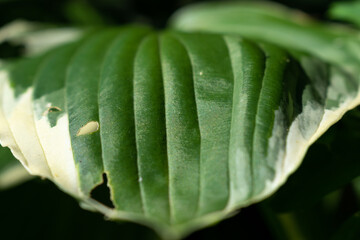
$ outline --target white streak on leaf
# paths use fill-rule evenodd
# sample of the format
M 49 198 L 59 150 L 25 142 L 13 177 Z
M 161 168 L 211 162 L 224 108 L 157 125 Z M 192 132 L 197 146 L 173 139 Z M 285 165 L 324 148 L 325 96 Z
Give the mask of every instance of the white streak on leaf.
M 295 119 L 291 126 L 289 130 L 284 158 L 280 159 L 277 163 L 276 168 L 277 169 L 275 178 L 271 181 L 267 181 L 264 191 L 252 201 L 255 202 L 261 200 L 268 196 L 272 193 L 280 186 L 285 183 L 290 174 L 292 174 L 299 166 L 304 158 L 307 151 L 310 146 L 330 127 L 341 119 L 344 114 L 348 111 L 354 108 L 359 105 L 360 101 L 360 92 L 354 99 L 350 98 L 343 102 L 338 109 L 334 110 L 325 109 L 324 114 L 321 121 L 319 126 L 309 139 L 305 139 L 300 131 L 299 123 L 299 119 L 300 115 Z
M 3 95 L 5 82 L 7 81 L 8 77 L 8 76 L 7 72 L 1 70 L 0 75 L 0 142 L 3 147 L 9 147 L 13 155 L 23 164 L 26 169 L 27 167 L 27 162 L 22 152 L 16 142 L 14 138 L 4 113 L 3 106 L 7 104 L 4 103 L 4 99 Z
M 40 119 L 35 118 L 36 129 L 49 166 L 53 175 L 52 179 L 60 188 L 74 196 L 80 196 L 79 189 L 78 175 L 75 164 L 72 151 L 69 131 L 68 118 L 68 114 L 63 114 L 57 121 L 55 126 L 51 127 L 46 115 L 42 115 Z M 35 113 L 42 112 L 37 109 L 43 109 L 44 105 L 41 100 L 35 102 Z
M 15 97 L 14 91 L 7 80 L 5 83 L 3 94 L 4 100 L 2 107 L 10 129 L 16 142 L 27 161 L 27 167 L 31 174 L 38 175 L 42 177 L 51 178 L 52 175 L 48 165 L 38 138 L 33 117 L 32 95 L 33 89 L 31 88 L 28 89 L 18 97 Z

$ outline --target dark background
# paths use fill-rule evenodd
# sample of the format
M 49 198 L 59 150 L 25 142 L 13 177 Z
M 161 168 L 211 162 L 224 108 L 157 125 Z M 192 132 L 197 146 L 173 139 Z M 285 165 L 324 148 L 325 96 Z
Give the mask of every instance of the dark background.
M 205 2 L 201 0 L 112 0 L 47 0 L 0 0 L 0 26 L 16 19 L 22 18 L 27 20 L 65 24 L 81 23 L 80 17 L 76 16 L 79 6 L 83 8 L 90 8 L 97 12 L 102 17 L 104 22 L 108 24 L 122 24 L 132 22 L 145 22 L 161 28 L 165 25 L 168 18 L 176 9 L 189 4 L 197 2 Z M 322 17 L 332 0 L 278 0 L 278 2 L 294 8 L 300 9 L 309 13 L 316 17 Z M 216 1 L 221 2 L 221 0 Z

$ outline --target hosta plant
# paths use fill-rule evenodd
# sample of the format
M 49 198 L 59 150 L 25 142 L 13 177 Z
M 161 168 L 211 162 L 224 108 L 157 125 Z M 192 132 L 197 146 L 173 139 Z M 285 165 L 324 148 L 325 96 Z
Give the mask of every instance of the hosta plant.
M 222 6 L 202 5 L 180 11 L 172 19 L 170 28 L 160 31 L 138 25 L 86 29 L 65 43 L 32 57 L 2 63 L 0 73 L 0 139 L 2 146 L 9 147 L 14 155 L 31 174 L 49 179 L 78 200 L 84 208 L 100 212 L 112 220 L 127 220 L 150 226 L 166 239 L 180 238 L 193 231 L 217 222 L 233 214 L 241 208 L 264 199 L 276 191 L 299 166 L 309 146 L 347 111 L 360 104 L 359 83 L 359 59 L 360 45 L 357 31 L 341 27 L 315 23 L 301 15 L 273 6 L 236 3 Z M 92 195 L 95 188 L 106 183 L 110 193 L 106 202 Z

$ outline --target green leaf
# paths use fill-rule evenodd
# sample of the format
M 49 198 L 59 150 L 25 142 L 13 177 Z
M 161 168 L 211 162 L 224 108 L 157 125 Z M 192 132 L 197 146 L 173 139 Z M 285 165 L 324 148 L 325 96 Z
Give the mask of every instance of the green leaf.
M 32 174 L 50 179 L 62 189 L 79 200 L 84 208 L 99 211 L 112 220 L 128 220 L 150 226 L 165 238 L 179 238 L 195 230 L 217 222 L 229 216 L 240 208 L 264 199 L 278 189 L 299 165 L 308 147 L 349 109 L 360 102 L 358 91 L 359 80 L 342 67 L 325 63 L 317 58 L 300 53 L 291 54 L 271 44 L 251 42 L 233 34 L 185 33 L 171 30 L 159 32 L 139 26 L 93 30 L 80 40 L 66 44 L 37 57 L 23 59 L 2 69 L 0 80 L 0 140 L 4 146 L 8 146 Z M 106 184 L 109 188 L 111 204 L 106 205 L 93 195 L 96 189 Z
M 230 2 L 226 3 L 208 3 L 193 5 L 184 8 L 175 13 L 170 22 L 170 26 L 176 29 L 184 31 L 200 31 L 233 34 L 239 34 L 244 37 L 261 41 L 269 42 L 285 48 L 291 51 L 299 51 L 314 55 L 328 62 L 339 64 L 348 69 L 354 68 L 358 70 L 358 65 L 360 53 L 360 40 L 358 36 L 358 32 L 340 25 L 328 25 L 321 23 L 315 21 L 305 14 L 296 10 L 292 10 L 279 5 L 267 2 Z
M 334 19 L 342 20 L 350 22 L 360 26 L 360 14 L 359 16 L 360 8 L 360 1 L 354 0 L 356 1 L 344 2 L 337 2 L 332 5 L 329 10 L 328 13 L 329 16 Z
M 21 164 L 20 162 L 15 159 L 8 148 L 6 148 L 0 147 L 0 190 L 3 190 L 20 184 L 32 178 L 32 177 L 25 169 Z
M 174 14 L 171 22 L 172 28 L 188 31 L 201 31 L 232 34 L 240 34 L 245 37 L 261 41 L 270 42 L 285 48 L 292 52 L 304 52 L 318 57 L 331 65 L 330 78 L 335 79 L 330 84 L 330 89 L 326 94 L 329 99 L 327 103 L 328 107 L 332 105 L 337 106 L 342 94 L 334 93 L 331 88 L 344 93 L 351 89 L 358 91 L 358 83 L 352 87 L 338 78 L 338 71 L 351 75 L 355 82 L 359 81 L 359 54 L 360 44 L 358 32 L 343 26 L 318 23 L 301 12 L 288 9 L 279 5 L 261 2 L 263 3 L 231 3 L 223 4 L 213 3 L 199 4 L 185 8 Z M 290 180 L 285 189 L 279 192 L 280 206 L 285 208 L 289 205 L 305 204 L 314 200 L 333 190 L 357 176 L 359 171 L 357 165 L 356 156 L 353 152 L 354 147 L 350 147 L 351 144 L 356 144 L 357 138 L 352 137 L 357 131 L 350 127 L 346 132 L 340 130 L 331 145 L 331 149 L 342 149 L 340 145 L 349 150 L 347 151 L 327 151 L 328 146 L 317 144 L 313 150 L 316 159 L 307 160 L 302 168 Z M 327 180 L 327 175 L 336 175 L 332 180 Z M 353 108 L 355 104 L 348 107 Z M 348 3 L 338 3 L 342 5 Z

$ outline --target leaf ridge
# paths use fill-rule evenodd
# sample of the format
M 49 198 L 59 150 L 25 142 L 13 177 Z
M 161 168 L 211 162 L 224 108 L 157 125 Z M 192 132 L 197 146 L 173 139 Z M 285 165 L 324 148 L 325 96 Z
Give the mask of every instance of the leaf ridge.
M 161 47 L 160 41 L 160 37 L 158 34 L 156 40 L 156 44 L 157 42 L 158 58 L 160 63 L 159 65 L 161 76 L 162 82 L 162 86 L 164 102 L 164 110 L 163 114 L 164 114 L 163 118 L 165 123 L 165 136 L 166 154 L 167 174 L 168 194 L 169 213 L 169 217 L 170 225 L 172 225 L 174 221 L 173 211 L 173 205 L 171 195 L 170 186 L 171 188 L 170 181 L 170 175 L 169 177 L 170 171 L 169 157 L 168 140 L 167 124 L 166 103 L 165 87 L 164 80 L 165 82 L 164 75 L 164 70 L 162 66 Z

